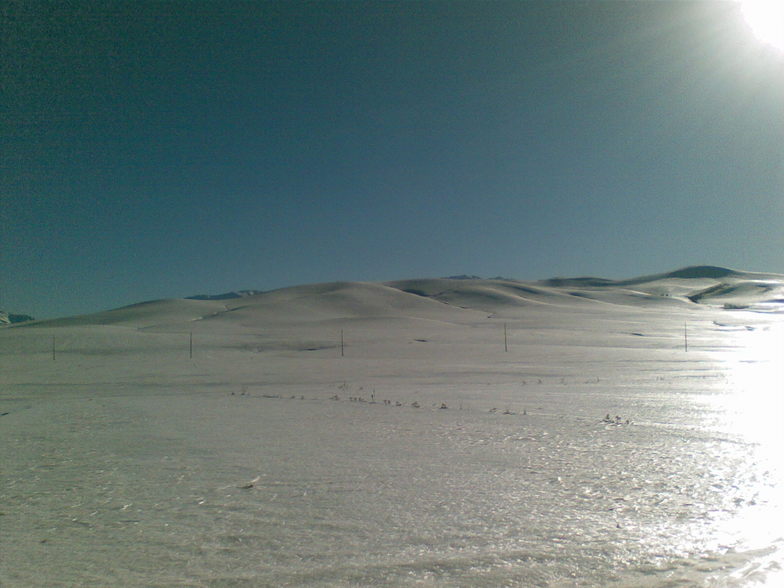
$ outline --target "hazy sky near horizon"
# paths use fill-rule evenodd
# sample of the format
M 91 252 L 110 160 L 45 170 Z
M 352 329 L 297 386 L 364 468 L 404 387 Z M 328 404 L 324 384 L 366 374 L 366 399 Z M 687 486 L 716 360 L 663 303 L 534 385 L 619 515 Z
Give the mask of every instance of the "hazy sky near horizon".
M 754 38 L 735 2 L 604 1 L 570 2 L 105 2 L 38 3 L 6 2 L 2 10 L 2 112 L 0 200 L 0 309 L 43 318 L 96 311 L 150 299 L 338 280 L 386 280 L 468 273 L 526 279 L 582 275 L 621 278 L 703 263 L 784 274 L 784 56 Z

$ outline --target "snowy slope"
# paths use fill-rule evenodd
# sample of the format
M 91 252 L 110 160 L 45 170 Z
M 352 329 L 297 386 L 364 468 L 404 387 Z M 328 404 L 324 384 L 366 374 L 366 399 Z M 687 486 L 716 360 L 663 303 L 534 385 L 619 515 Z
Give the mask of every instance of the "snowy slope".
M 0 311 L 0 326 L 34 320 L 32 316 L 26 315 L 9 313 L 4 311 Z
M 661 274 L 616 281 L 598 278 L 557 278 L 535 282 L 522 282 L 513 280 L 468 278 L 415 279 L 378 283 L 341 282 L 298 286 L 265 292 L 251 290 L 235 295 L 200 296 L 192 298 L 151 301 L 100 313 L 32 323 L 36 326 L 124 325 L 139 328 L 164 327 L 190 327 L 193 321 L 207 320 L 216 327 L 221 323 L 252 325 L 299 323 L 346 319 L 392 318 L 462 322 L 490 314 L 500 316 L 523 316 L 547 306 L 574 308 L 600 303 L 619 306 L 677 308 L 691 307 L 695 304 L 769 311 L 784 308 L 784 275 L 751 273 L 709 266 L 698 266 Z

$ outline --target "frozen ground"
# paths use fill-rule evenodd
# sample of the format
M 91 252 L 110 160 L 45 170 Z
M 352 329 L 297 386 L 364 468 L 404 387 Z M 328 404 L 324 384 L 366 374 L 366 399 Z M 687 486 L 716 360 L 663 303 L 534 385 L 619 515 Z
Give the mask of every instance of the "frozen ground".
M 332 284 L 300 287 L 235 299 L 159 301 L 89 316 L 0 329 L 0 586 L 776 586 L 784 584 L 782 381 L 781 276 L 726 273 L 715 268 L 691 268 L 683 272 L 624 282 L 566 280 L 523 284 L 509 281 L 423 280 L 381 284 Z

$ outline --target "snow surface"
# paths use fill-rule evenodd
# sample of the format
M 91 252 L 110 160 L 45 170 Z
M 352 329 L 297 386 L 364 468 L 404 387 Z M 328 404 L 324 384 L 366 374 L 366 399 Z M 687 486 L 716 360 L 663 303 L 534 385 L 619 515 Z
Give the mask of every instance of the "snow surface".
M 584 279 L 522 283 L 510 280 L 451 279 L 319 284 L 229 298 L 156 301 L 96 314 L 0 328 L 0 441 L 4 450 L 0 473 L 0 586 L 730 586 L 783 584 L 782 457 L 782 277 L 710 268 L 688 269 L 627 281 Z

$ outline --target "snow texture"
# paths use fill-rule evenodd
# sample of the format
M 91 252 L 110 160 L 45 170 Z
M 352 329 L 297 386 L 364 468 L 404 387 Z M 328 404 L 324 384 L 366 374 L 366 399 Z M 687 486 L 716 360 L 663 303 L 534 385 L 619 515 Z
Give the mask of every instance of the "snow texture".
M 244 295 L 154 301 L 96 314 L 7 326 L 0 329 L 0 442 L 4 450 L 0 479 L 0 586 L 748 586 L 783 582 L 781 417 L 783 276 L 701 267 L 630 280 L 558 279 L 539 282 L 473 278 L 318 284 Z

